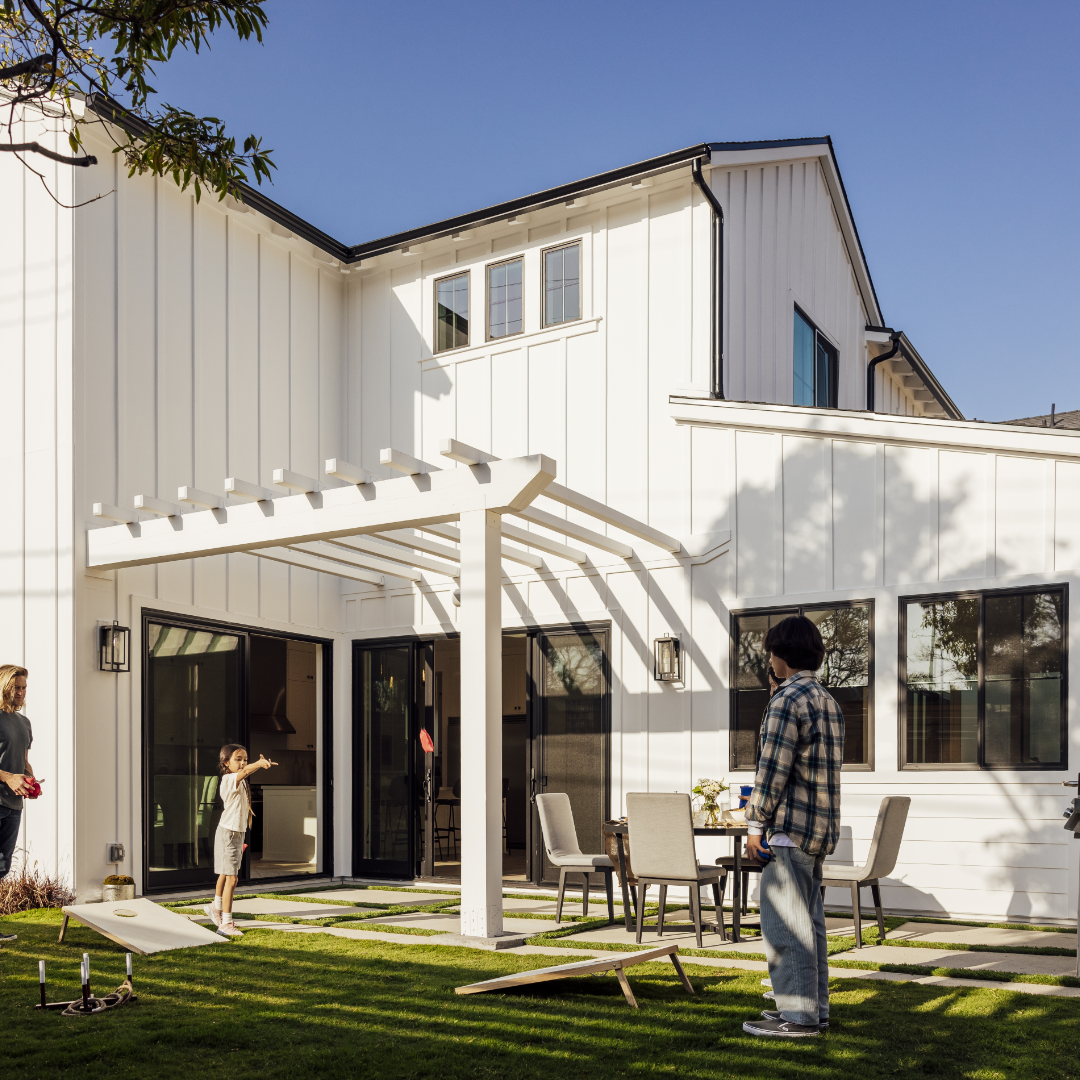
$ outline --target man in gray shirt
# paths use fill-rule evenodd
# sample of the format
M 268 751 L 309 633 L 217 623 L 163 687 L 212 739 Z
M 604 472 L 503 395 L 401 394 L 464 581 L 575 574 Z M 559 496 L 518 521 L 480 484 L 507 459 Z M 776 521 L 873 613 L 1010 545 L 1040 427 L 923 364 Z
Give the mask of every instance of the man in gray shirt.
M 9 872 L 20 829 L 24 794 L 30 789 L 26 778 L 33 775 L 28 756 L 33 737 L 30 721 L 20 712 L 25 701 L 27 686 L 27 669 L 14 665 L 2 665 L 0 669 L 0 880 Z M 0 942 L 15 940 L 17 935 L 0 933 Z

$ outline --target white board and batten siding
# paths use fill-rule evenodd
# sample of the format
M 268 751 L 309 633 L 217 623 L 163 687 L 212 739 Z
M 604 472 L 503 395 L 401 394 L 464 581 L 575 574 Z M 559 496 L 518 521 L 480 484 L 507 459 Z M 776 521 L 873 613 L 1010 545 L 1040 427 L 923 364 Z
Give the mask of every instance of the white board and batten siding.
M 0 382 L 3 386 L 4 410 L 2 450 L 5 502 L 0 529 L 0 663 L 24 665 L 29 671 L 26 711 L 35 734 L 30 759 L 36 774 L 43 779 L 43 797 L 26 805 L 16 855 L 69 877 L 75 843 L 75 746 L 71 724 L 76 688 L 74 599 L 71 586 L 74 573 L 72 499 L 72 212 L 57 204 L 73 203 L 71 169 L 45 160 L 34 162 L 57 199 L 11 154 L 0 154 L 0 208 L 4 208 L 0 260 Z M 47 124 L 17 121 L 10 134 L 12 141 L 36 141 L 58 153 L 68 153 L 66 139 Z
M 183 193 L 170 179 L 128 178 L 119 158 L 95 143 L 100 166 L 76 172 L 77 200 L 114 189 L 114 194 L 76 210 L 68 226 L 74 253 L 74 476 L 71 494 L 76 567 L 84 566 L 85 530 L 102 524 L 91 516 L 94 501 L 131 509 L 137 493 L 175 502 L 181 484 L 224 496 L 223 480 L 232 475 L 273 489 L 273 470 L 280 467 L 321 479 L 324 458 L 344 455 L 347 391 L 345 294 L 340 273 L 314 260 L 310 247 L 271 234 L 264 221 L 228 209 L 209 194 L 196 204 L 192 188 Z M 84 896 L 99 888 L 107 843 L 122 840 L 131 856 L 127 871 L 137 870 L 141 848 L 141 677 L 137 658 L 130 676 L 97 672 L 97 625 L 114 620 L 131 627 L 133 657 L 142 656 L 141 611 L 146 608 L 332 638 L 340 629 L 339 579 L 241 554 L 100 573 L 78 570 L 68 579 L 76 607 L 76 784 L 97 794 L 78 817 L 78 891 Z M 103 804 L 107 812 L 85 812 Z
M 725 611 L 837 600 L 873 600 L 875 614 L 874 771 L 844 773 L 844 835 L 837 857 L 865 859 L 881 797 L 906 794 L 914 799 L 897 870 L 882 890 L 886 905 L 900 910 L 1068 921 L 1076 916 L 1077 844 L 1061 827 L 1065 779 L 1073 778 L 1080 755 L 1080 728 L 1070 725 L 1068 771 L 900 770 L 899 761 L 898 669 L 900 605 L 904 596 L 1046 584 L 1076 587 L 1080 570 L 1080 437 L 1059 433 L 1017 435 L 1002 426 L 947 421 L 873 420 L 842 413 L 823 421 L 788 410 L 755 410 L 735 404 L 672 403 L 672 415 L 691 429 L 695 456 L 722 467 L 694 469 L 694 503 L 715 505 L 715 526 L 733 530 L 730 590 L 718 600 Z M 1076 641 L 1077 617 L 1070 613 L 1068 640 Z M 1069 712 L 1077 708 L 1076 690 L 1069 688 Z M 804 432 L 814 421 L 824 430 L 812 436 Z

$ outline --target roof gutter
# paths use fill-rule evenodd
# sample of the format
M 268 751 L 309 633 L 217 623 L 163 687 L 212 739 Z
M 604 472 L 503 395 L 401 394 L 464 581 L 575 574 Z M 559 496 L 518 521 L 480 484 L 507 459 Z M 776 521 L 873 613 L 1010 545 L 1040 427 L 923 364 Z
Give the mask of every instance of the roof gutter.
M 875 412 L 875 377 L 877 365 L 893 358 L 900 349 L 900 334 L 894 331 L 890 331 L 891 335 L 892 347 L 889 351 L 871 360 L 868 364 L 867 371 L 866 406 L 867 412 Z
M 703 176 L 701 166 L 702 157 L 694 158 L 691 176 L 712 209 L 711 247 L 712 322 L 711 341 L 710 397 L 717 399 L 724 399 L 724 356 L 723 351 L 724 327 L 724 213 L 721 205 Z M 706 161 L 710 160 L 710 155 L 704 155 Z

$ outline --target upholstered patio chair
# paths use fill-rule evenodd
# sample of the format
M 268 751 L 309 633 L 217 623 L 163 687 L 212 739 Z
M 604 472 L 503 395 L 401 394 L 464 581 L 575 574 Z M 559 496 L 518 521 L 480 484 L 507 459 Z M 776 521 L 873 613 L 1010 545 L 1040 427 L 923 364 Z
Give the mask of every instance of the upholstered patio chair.
M 880 893 L 880 879 L 891 873 L 895 868 L 911 801 L 907 796 L 888 796 L 882 800 L 867 861 L 863 866 L 849 866 L 825 863 L 822 884 L 822 898 L 826 887 L 850 887 L 857 949 L 862 947 L 861 925 L 860 888 L 869 885 L 876 910 L 880 941 L 886 936 Z
M 709 884 L 712 888 L 717 925 L 722 939 L 727 941 L 719 883 L 727 874 L 725 867 L 699 864 L 694 843 L 692 808 L 689 793 L 627 793 L 626 798 L 628 827 L 634 855 L 634 867 L 639 891 L 637 907 L 637 941 L 641 943 L 646 887 L 651 884 L 659 885 L 658 936 L 662 936 L 668 886 L 687 886 L 689 890 L 689 905 L 695 928 L 698 949 L 702 947 L 701 886 Z
M 560 872 L 556 917 L 558 923 L 561 919 L 567 875 L 573 873 L 582 873 L 584 880 L 582 902 L 584 915 L 588 914 L 590 874 L 603 874 L 605 881 L 609 922 L 614 923 L 613 875 L 615 866 L 606 854 L 584 854 L 580 849 L 569 796 L 565 793 L 549 793 L 536 796 L 536 803 L 539 814 L 547 858 Z

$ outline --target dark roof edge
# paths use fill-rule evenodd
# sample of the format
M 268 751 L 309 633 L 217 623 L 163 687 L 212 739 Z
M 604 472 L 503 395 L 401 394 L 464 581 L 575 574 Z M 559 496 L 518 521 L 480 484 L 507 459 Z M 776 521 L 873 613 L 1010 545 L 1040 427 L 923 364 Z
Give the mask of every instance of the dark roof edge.
M 952 419 L 961 420 L 966 419 L 936 378 L 928 366 L 915 349 L 905 334 L 900 332 L 900 349 L 905 358 L 923 381 L 925 386 L 935 397 L 941 406 Z
M 713 142 L 709 144 L 711 150 L 724 151 L 736 151 L 779 148 L 793 146 L 831 145 L 831 140 L 828 136 L 793 139 L 770 140 L 743 142 Z
M 429 238 L 434 238 L 513 216 L 526 210 L 541 209 L 576 196 L 618 186 L 635 177 L 658 174 L 690 163 L 696 158 L 710 158 L 710 145 L 703 143 L 684 149 L 498 204 L 472 212 L 354 246 L 349 249 L 349 262 L 357 262 Z
M 859 251 L 860 258 L 863 264 L 877 311 L 878 317 L 884 318 L 869 266 L 857 227 L 855 216 L 852 211 L 833 145 L 831 137 L 827 137 L 826 141 L 829 149 L 829 153 L 839 182 L 843 199 Z M 957 418 L 963 419 L 962 415 L 958 414 Z
M 349 249 L 343 244 L 303 219 L 289 211 L 248 184 L 237 184 L 235 190 L 244 204 L 340 260 L 348 260 Z M 129 112 L 121 103 L 102 94 L 92 94 L 86 101 L 87 107 L 104 119 L 135 135 L 143 135 L 149 132 L 149 127 L 141 118 Z

